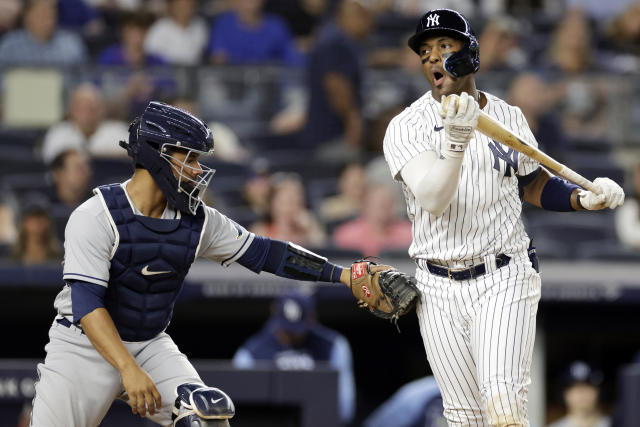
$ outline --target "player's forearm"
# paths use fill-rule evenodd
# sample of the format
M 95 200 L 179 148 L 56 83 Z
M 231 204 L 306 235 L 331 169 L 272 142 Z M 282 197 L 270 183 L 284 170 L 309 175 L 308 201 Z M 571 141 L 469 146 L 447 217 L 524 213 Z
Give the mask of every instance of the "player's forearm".
M 436 216 L 441 215 L 450 204 L 459 186 L 462 157 L 458 158 L 437 158 L 435 152 L 425 152 L 411 161 L 402 171 L 402 178 L 409 187 L 422 208 L 427 211 Z
M 113 366 L 121 372 L 129 367 L 138 365 L 137 363 L 122 341 L 111 317 L 105 308 L 99 308 L 84 316 L 80 321 L 83 330 L 95 348 L 102 356 L 106 360 Z
M 462 158 L 456 159 L 444 158 L 437 161 L 427 175 L 424 176 L 420 184 L 419 199 L 422 206 L 431 213 L 436 216 L 440 216 L 449 206 L 459 186 Z

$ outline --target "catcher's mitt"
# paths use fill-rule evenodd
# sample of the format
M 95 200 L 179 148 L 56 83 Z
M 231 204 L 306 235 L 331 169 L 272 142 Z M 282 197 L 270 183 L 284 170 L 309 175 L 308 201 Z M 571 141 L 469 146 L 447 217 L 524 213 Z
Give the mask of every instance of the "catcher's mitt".
M 398 271 L 387 265 L 379 265 L 374 262 L 365 260 L 359 260 L 351 265 L 351 290 L 361 307 L 367 307 L 370 312 L 379 317 L 390 320 L 397 324 L 398 317 L 409 312 L 414 306 L 419 296 L 415 278 L 404 273 Z

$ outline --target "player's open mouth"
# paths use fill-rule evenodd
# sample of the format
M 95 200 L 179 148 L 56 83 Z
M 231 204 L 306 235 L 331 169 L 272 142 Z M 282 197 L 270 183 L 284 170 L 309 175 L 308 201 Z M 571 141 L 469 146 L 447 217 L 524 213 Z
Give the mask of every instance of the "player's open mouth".
M 434 72 L 433 73 L 434 81 L 434 85 L 438 86 L 441 85 L 444 80 L 444 76 L 445 77 L 443 73 L 436 71 Z

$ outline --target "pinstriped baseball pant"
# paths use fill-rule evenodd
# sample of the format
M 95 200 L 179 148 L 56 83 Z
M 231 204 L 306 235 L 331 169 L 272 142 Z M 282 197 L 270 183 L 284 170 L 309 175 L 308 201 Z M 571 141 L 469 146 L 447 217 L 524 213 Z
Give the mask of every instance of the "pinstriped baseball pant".
M 450 426 L 529 426 L 527 411 L 527 397 L 536 325 L 537 308 L 541 292 L 541 283 L 539 275 L 532 267 L 526 254 L 513 256 L 508 265 L 498 269 L 493 268 L 481 277 L 465 281 L 456 281 L 430 273 L 418 267 L 417 276 L 422 298 L 417 310 L 420 328 L 428 360 L 443 396 L 444 414 Z

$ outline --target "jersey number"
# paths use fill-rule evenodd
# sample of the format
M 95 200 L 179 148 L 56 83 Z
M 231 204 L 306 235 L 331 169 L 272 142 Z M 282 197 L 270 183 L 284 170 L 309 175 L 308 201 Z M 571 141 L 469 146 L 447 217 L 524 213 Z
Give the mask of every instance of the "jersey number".
M 502 145 L 495 141 L 493 139 L 489 145 L 494 157 L 494 163 L 493 168 L 500 172 L 501 170 L 500 159 L 505 160 L 506 166 L 504 177 L 511 177 L 511 169 L 517 172 L 518 168 L 518 155 L 519 153 L 511 148 L 504 149 Z

